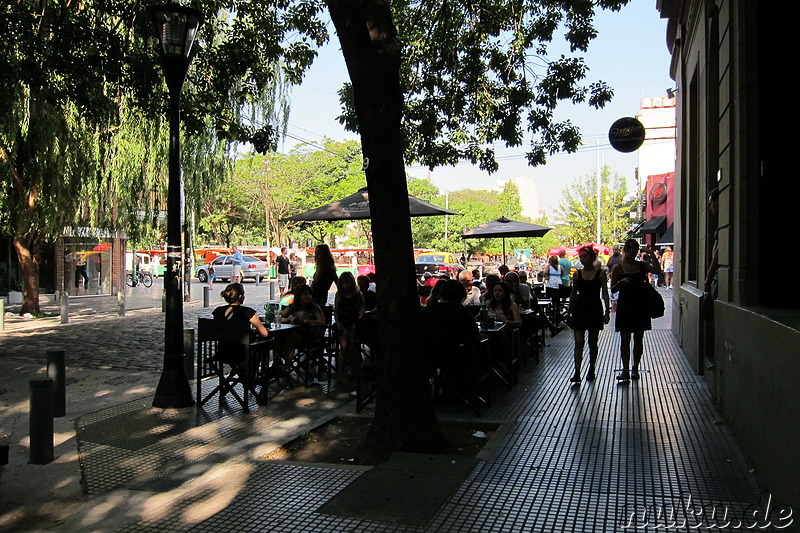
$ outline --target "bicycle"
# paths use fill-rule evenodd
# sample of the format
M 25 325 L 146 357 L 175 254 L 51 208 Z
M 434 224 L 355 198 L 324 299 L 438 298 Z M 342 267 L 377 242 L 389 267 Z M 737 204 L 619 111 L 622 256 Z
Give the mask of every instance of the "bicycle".
M 152 286 L 153 282 L 153 278 L 151 273 L 139 271 L 137 274 L 135 281 L 133 274 L 127 274 L 126 279 L 126 285 L 130 287 L 134 287 L 141 284 L 148 288 Z

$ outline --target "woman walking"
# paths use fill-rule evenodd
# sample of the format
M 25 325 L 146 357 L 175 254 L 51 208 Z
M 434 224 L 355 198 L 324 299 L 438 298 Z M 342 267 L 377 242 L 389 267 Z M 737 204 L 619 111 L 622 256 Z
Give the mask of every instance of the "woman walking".
M 622 381 L 639 378 L 639 366 L 643 352 L 643 342 L 644 332 L 651 329 L 651 321 L 646 309 L 648 273 L 659 273 L 660 265 L 652 250 L 645 250 L 642 261 L 637 261 L 636 257 L 639 250 L 639 243 L 633 239 L 628 239 L 623 246 L 623 259 L 614 267 L 611 277 L 611 292 L 619 293 L 615 323 L 615 330 L 621 334 L 621 355 L 623 370 L 615 379 Z M 631 370 L 630 364 L 631 348 L 631 338 L 633 338 L 633 365 Z
M 567 315 L 573 332 L 575 344 L 574 349 L 574 357 L 575 373 L 569 382 L 576 383 L 581 382 L 581 369 L 587 330 L 589 347 L 590 363 L 587 380 L 592 381 L 596 378 L 595 370 L 598 352 L 598 341 L 599 333 L 610 320 L 608 284 L 605 271 L 595 265 L 597 254 L 592 246 L 584 246 L 579 251 L 579 259 L 583 267 L 575 272 L 573 280 Z

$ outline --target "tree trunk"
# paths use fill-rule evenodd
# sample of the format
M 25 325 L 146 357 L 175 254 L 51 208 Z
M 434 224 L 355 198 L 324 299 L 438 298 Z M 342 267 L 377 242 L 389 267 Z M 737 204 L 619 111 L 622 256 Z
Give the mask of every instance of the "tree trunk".
M 23 290 L 23 300 L 20 314 L 30 313 L 37 316 L 40 312 L 39 299 L 38 247 L 37 244 L 26 239 L 17 238 L 14 239 L 14 245 L 22 272 Z
M 397 38 L 388 0 L 328 0 L 329 11 L 337 32 L 353 87 L 369 193 L 376 268 L 378 276 L 378 311 L 381 366 L 375 415 L 366 443 L 374 450 L 438 451 L 442 444 L 442 435 L 436 418 L 418 337 L 419 302 L 416 288 L 412 237 L 401 133 L 403 101 L 400 83 L 401 45 Z

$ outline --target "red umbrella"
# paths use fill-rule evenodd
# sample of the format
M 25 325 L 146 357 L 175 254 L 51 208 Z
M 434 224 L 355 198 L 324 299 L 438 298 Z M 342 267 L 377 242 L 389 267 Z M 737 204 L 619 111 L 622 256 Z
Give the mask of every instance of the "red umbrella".
M 111 248 L 111 244 L 109 243 L 101 243 L 93 248 L 94 251 L 109 251 Z
M 596 251 L 598 255 L 611 255 L 611 251 L 608 246 L 593 242 L 589 242 L 578 248 L 590 246 Z
M 576 247 L 572 247 L 558 246 L 548 250 L 547 255 L 559 255 L 563 250 L 567 256 L 575 256 L 579 253 L 577 252 L 578 248 Z

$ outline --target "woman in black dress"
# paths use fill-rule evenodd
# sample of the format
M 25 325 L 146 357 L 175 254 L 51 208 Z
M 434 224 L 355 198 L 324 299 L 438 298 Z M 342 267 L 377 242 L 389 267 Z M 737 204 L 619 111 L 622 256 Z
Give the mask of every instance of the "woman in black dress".
M 596 251 L 590 246 L 584 246 L 579 251 L 579 259 L 584 268 L 577 270 L 574 274 L 568 310 L 568 316 L 573 332 L 575 344 L 574 351 L 575 372 L 570 381 L 575 384 L 581 382 L 581 368 L 587 330 L 590 359 L 590 365 L 586 380 L 595 380 L 595 369 L 598 352 L 598 341 L 599 333 L 610 320 L 609 307 L 609 297 L 606 273 L 601 269 L 596 268 L 594 262 L 597 257 Z
M 614 268 L 611 275 L 611 292 L 619 292 L 615 322 L 615 330 L 621 334 L 621 354 L 623 369 L 616 379 L 623 381 L 639 378 L 639 365 L 643 352 L 643 343 L 644 331 L 651 329 L 651 323 L 647 310 L 645 286 L 648 282 L 648 273 L 656 273 L 660 271 L 660 265 L 652 250 L 645 250 L 642 261 L 637 261 L 636 257 L 639 250 L 639 243 L 633 239 L 627 239 L 623 249 L 623 258 Z M 630 369 L 631 339 L 633 337 L 633 367 Z

